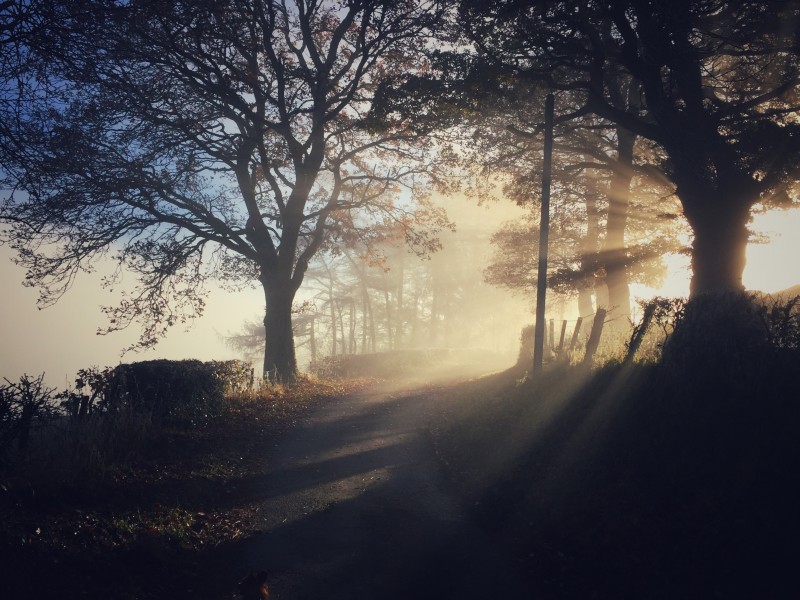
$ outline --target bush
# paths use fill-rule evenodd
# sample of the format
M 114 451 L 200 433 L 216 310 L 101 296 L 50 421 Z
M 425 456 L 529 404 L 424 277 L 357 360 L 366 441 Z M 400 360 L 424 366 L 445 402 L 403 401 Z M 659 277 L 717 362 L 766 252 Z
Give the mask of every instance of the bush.
M 785 300 L 770 296 L 766 296 L 760 300 L 763 307 L 763 317 L 767 327 L 769 339 L 772 345 L 777 348 L 800 349 L 800 295 Z
M 533 358 L 535 327 L 534 325 L 528 325 L 521 330 L 520 337 L 520 347 L 517 361 L 517 365 L 523 365 L 527 368 L 532 364 Z
M 5 378 L 6 384 L 0 385 L 0 451 L 5 452 L 16 439 L 19 449 L 23 449 L 27 446 L 31 430 L 34 426 L 50 419 L 55 413 L 55 390 L 47 387 L 43 383 L 44 373 L 34 379 L 26 374 L 21 377 L 18 383 L 14 383 Z
M 215 376 L 222 382 L 223 388 L 223 392 L 225 395 L 242 393 L 253 388 L 254 382 L 254 370 L 251 364 L 240 360 L 229 360 L 227 361 L 212 361 L 205 364 L 214 370 Z
M 153 421 L 177 424 L 194 424 L 219 413 L 227 384 L 218 374 L 218 369 L 214 363 L 203 363 L 198 360 L 171 361 L 162 359 L 119 365 L 109 374 L 108 394 L 102 407 L 109 411 L 118 411 L 125 408 L 152 416 Z

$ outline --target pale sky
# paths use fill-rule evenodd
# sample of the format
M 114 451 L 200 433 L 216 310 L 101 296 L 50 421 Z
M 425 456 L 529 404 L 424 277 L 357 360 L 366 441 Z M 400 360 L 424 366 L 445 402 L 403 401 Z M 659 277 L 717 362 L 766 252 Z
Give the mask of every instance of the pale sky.
M 188 332 L 178 327 L 154 349 L 145 353 L 130 353 L 120 358 L 120 350 L 136 339 L 138 332 L 132 330 L 105 336 L 96 335 L 97 328 L 106 322 L 99 306 L 115 303 L 115 295 L 100 288 L 98 275 L 82 275 L 73 287 L 55 306 L 39 311 L 36 306 L 37 290 L 23 287 L 24 271 L 11 262 L 8 247 L 0 247 L 0 297 L 2 309 L 0 324 L 0 376 L 14 380 L 24 373 L 36 375 L 44 371 L 49 385 L 64 389 L 80 367 L 105 366 L 154 358 L 197 358 L 203 360 L 237 358 L 226 346 L 220 336 L 238 331 L 243 322 L 263 314 L 263 296 L 260 289 L 234 294 L 219 290 L 211 294 L 204 317 L 196 321 Z M 752 227 L 757 231 L 773 238 L 770 244 L 750 245 L 745 280 L 746 287 L 773 293 L 800 283 L 800 208 L 790 211 L 778 211 L 756 216 Z M 634 286 L 634 296 L 647 297 L 657 294 L 671 296 L 688 294 L 688 258 L 680 257 L 670 262 L 671 271 L 663 289 L 655 290 Z M 493 231 L 499 221 L 508 216 L 497 204 L 486 209 L 486 227 Z
M 21 286 L 25 271 L 11 262 L 12 253 L 5 247 L 0 247 L 0 280 L 2 287 L 2 320 L 0 324 L 0 377 L 15 379 L 22 374 L 37 375 L 43 371 L 47 373 L 46 381 L 51 386 L 66 387 L 65 381 L 81 368 L 91 366 L 101 367 L 155 358 L 197 358 L 203 360 L 237 358 L 237 354 L 228 349 L 220 336 L 238 331 L 244 321 L 263 315 L 263 293 L 257 290 L 233 294 L 219 290 L 210 295 L 204 316 L 195 322 L 188 333 L 185 327 L 178 326 L 152 350 L 120 356 L 121 350 L 138 339 L 138 331 L 132 329 L 103 336 L 96 335 L 97 328 L 107 322 L 100 305 L 114 305 L 119 296 L 101 288 L 98 274 L 78 276 L 74 286 L 53 306 L 40 310 L 36 306 L 37 290 Z

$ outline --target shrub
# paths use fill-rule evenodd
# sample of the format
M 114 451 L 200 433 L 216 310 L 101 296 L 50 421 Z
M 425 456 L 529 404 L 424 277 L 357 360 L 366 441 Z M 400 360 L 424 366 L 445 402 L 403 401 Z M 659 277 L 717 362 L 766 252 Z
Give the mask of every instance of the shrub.
M 767 295 L 760 300 L 763 306 L 763 317 L 767 327 L 770 342 L 775 348 L 800 349 L 800 295 L 785 300 Z
M 518 365 L 524 365 L 528 367 L 532 364 L 533 358 L 535 327 L 534 325 L 528 325 L 521 330 L 520 337 L 520 347 L 517 362 Z
M 67 390 L 59 394 L 61 401 L 61 406 L 68 416 L 75 418 L 82 418 L 92 414 L 97 406 L 107 405 L 114 369 L 110 367 L 103 369 L 96 367 L 89 367 L 78 371 L 75 381 L 75 391 Z
M 655 363 L 661 358 L 662 350 L 665 344 L 685 315 L 686 298 L 680 297 L 671 298 L 657 296 L 651 299 L 637 301 L 643 316 L 641 321 L 633 326 L 628 339 L 625 344 L 626 360 L 632 360 L 636 354 L 640 362 L 648 362 Z
M 0 386 L 0 451 L 6 451 L 15 440 L 19 448 L 23 449 L 27 446 L 31 430 L 34 426 L 50 419 L 55 413 L 55 390 L 45 386 L 43 382 L 44 373 L 35 378 L 24 374 L 17 383 L 4 379 L 6 383 Z
M 254 382 L 254 370 L 251 364 L 247 362 L 239 360 L 229 360 L 227 361 L 212 361 L 206 364 L 210 366 L 214 371 L 216 377 L 222 382 L 223 388 L 223 392 L 225 395 L 241 393 L 253 388 Z
M 161 359 L 120 365 L 115 368 L 102 371 L 97 379 L 88 379 L 93 396 L 100 398 L 98 405 L 102 410 L 113 412 L 124 408 L 148 415 L 155 421 L 176 424 L 195 424 L 219 413 L 224 395 L 245 391 L 252 386 L 252 369 L 249 364 L 239 360 L 203 362 L 196 360 L 183 360 L 177 361 Z
M 703 404 L 706 397 L 738 399 L 744 402 L 750 399 L 781 396 L 780 389 L 792 390 L 794 385 L 788 375 L 796 370 L 798 350 L 793 344 L 800 338 L 795 302 L 767 301 L 760 294 L 729 293 L 704 295 L 688 301 L 664 347 L 658 374 L 666 392 L 674 399 Z
M 225 382 L 218 377 L 216 369 L 212 364 L 194 360 L 171 361 L 162 359 L 119 365 L 111 371 L 107 397 L 103 407 L 109 411 L 128 409 L 151 416 L 154 421 L 178 424 L 194 424 L 217 414 L 220 410 L 225 388 Z

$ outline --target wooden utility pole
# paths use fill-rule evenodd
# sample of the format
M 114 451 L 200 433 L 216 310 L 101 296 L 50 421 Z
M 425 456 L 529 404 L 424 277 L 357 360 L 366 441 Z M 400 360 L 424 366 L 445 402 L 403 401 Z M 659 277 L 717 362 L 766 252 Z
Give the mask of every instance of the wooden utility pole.
M 550 196 L 552 161 L 554 106 L 554 95 L 548 93 L 545 104 L 545 132 L 542 183 L 540 228 L 537 281 L 537 295 L 534 346 L 534 359 L 533 370 L 534 374 L 541 372 L 543 363 L 545 323 L 545 306 L 547 282 L 549 230 L 550 212 Z

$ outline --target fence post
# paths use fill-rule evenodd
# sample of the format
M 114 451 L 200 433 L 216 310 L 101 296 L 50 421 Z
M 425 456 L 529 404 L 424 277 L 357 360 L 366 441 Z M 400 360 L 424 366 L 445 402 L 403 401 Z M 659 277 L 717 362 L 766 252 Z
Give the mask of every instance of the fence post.
M 634 328 L 623 364 L 627 364 L 631 362 L 639 348 L 649 327 L 655 311 L 656 305 L 651 302 L 646 305 L 644 309 L 642 321 Z
M 598 348 L 606 314 L 608 312 L 603 308 L 598 308 L 595 314 L 591 332 L 586 348 L 586 352 L 583 359 L 583 366 L 590 366 Z
M 559 343 L 557 353 L 560 359 L 561 355 L 562 357 L 563 352 L 565 337 L 566 330 L 567 326 L 567 321 L 563 319 L 560 335 Z
M 572 353 L 576 348 L 580 333 L 583 319 L 582 317 L 578 317 L 572 337 L 570 343 L 569 352 Z

